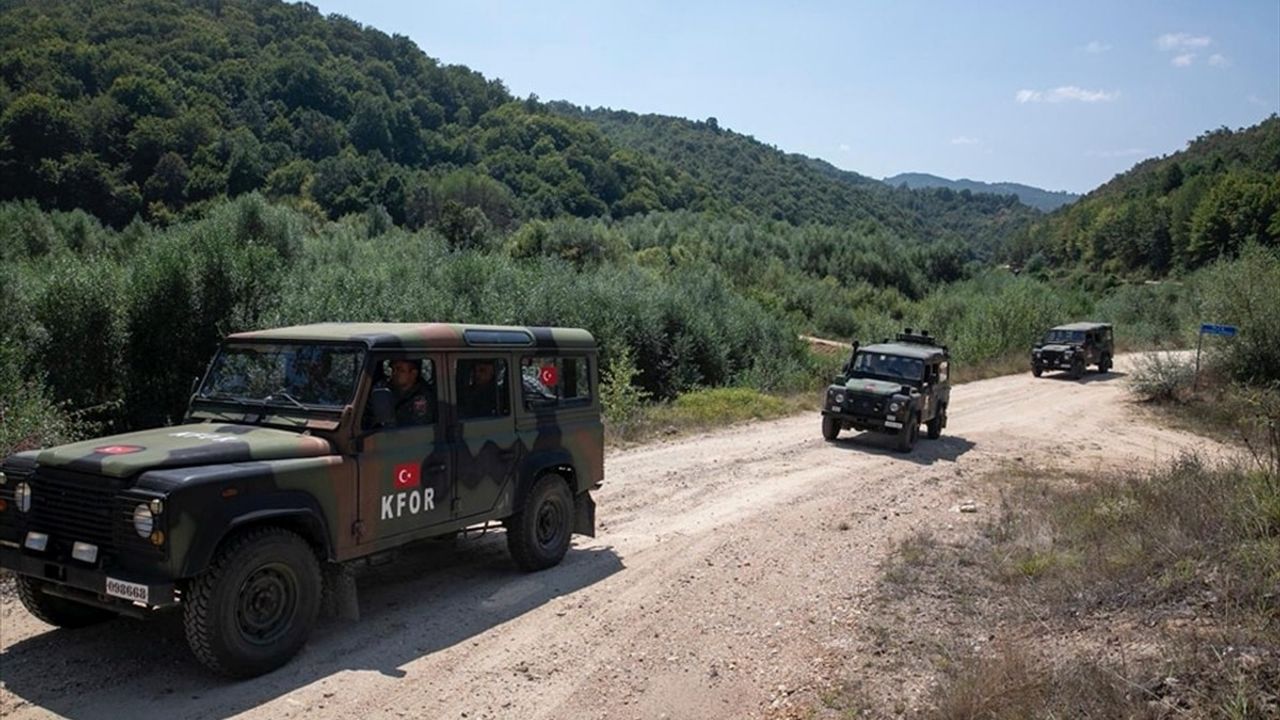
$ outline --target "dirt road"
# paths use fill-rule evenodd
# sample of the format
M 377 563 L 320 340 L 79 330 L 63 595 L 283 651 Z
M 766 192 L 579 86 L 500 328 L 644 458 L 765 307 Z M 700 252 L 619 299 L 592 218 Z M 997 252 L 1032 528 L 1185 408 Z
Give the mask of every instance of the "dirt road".
M 0 716 L 93 718 L 302 717 L 308 718 L 732 718 L 762 716 L 840 664 L 851 663 L 850 630 L 866 621 L 863 609 L 880 561 L 896 541 L 917 530 L 983 522 L 992 511 L 980 502 L 976 513 L 957 513 L 960 502 L 984 497 L 978 478 L 1018 463 L 1127 468 L 1172 456 L 1185 448 L 1208 448 L 1206 441 L 1145 423 L 1124 390 L 1122 361 L 1117 371 L 1075 382 L 1051 375 L 1036 381 L 1028 373 L 955 387 L 948 429 L 940 441 L 922 440 L 910 456 L 891 451 L 891 438 L 844 433 L 835 444 L 822 441 L 817 415 L 732 427 L 706 435 L 613 452 L 607 456 L 606 485 L 598 494 L 600 537 L 577 540 L 562 566 L 529 576 L 514 570 L 500 534 L 427 551 L 361 579 L 362 622 L 325 621 L 296 660 L 269 676 L 235 684 L 212 678 L 188 655 L 178 623 L 114 622 L 81 631 L 56 631 L 30 617 L 9 593 L 0 604 Z

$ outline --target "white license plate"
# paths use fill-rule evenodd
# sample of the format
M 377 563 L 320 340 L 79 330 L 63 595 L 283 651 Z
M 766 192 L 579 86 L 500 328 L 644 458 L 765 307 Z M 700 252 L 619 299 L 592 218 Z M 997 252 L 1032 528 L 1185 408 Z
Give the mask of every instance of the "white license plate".
M 840 408 L 841 407 L 834 405 L 830 407 L 830 411 L 835 412 L 840 412 Z
M 902 428 L 903 424 L 899 422 L 895 421 L 886 420 L 884 424 L 886 427 L 893 428 Z
M 146 585 L 129 582 L 109 577 L 106 580 L 105 591 L 107 595 L 117 597 L 136 602 L 149 603 L 149 587 Z

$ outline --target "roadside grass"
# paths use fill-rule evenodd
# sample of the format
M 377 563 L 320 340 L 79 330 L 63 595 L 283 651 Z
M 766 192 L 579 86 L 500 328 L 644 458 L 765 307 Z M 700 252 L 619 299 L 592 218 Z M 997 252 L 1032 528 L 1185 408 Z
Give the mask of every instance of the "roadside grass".
M 1102 476 L 1011 465 L 990 477 L 1001 500 L 975 537 L 945 542 L 926 530 L 902 540 L 884 567 L 874 615 L 914 618 L 887 631 L 859 630 L 868 646 L 894 660 L 877 661 L 887 673 L 908 664 L 928 667 L 934 679 L 907 715 L 928 719 L 1111 717 L 1154 718 L 1280 718 L 1280 474 L 1249 457 L 1234 465 L 1211 465 L 1187 455 L 1153 471 Z M 842 708 L 859 708 L 856 717 L 902 717 L 902 698 L 892 688 L 843 681 L 816 698 L 813 717 L 837 717 Z
M 679 436 L 723 428 L 740 422 L 768 420 L 789 416 L 804 411 L 816 411 L 819 405 L 819 398 L 816 391 L 779 395 L 769 394 L 750 388 L 738 388 L 699 389 L 682 395 L 670 402 L 647 404 L 637 409 L 625 420 L 606 423 L 606 443 L 616 445 L 626 445 L 664 436 Z

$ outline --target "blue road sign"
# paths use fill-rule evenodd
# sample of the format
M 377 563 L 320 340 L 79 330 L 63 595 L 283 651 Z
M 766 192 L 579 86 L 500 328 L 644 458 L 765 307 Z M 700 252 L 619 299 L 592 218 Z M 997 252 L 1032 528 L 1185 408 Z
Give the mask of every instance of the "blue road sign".
M 1203 323 L 1200 328 L 1200 333 L 1204 334 L 1233 337 L 1239 332 L 1237 326 Z

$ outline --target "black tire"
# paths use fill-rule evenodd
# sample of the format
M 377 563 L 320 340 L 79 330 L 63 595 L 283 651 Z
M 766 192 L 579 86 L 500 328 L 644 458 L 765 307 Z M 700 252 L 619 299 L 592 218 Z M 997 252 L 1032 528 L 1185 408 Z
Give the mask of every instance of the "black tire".
M 838 419 L 830 417 L 822 417 L 822 434 L 825 440 L 830 441 L 834 441 L 838 436 L 841 429 L 841 424 Z
M 507 540 L 509 550 L 518 567 L 529 572 L 545 569 L 558 564 L 566 553 L 570 543 L 574 513 L 574 501 L 566 481 L 558 474 L 547 474 L 538 479 L 525 497 L 522 505 L 508 521 Z
M 931 440 L 935 440 L 941 437 L 942 431 L 946 424 L 946 405 L 941 405 L 934 418 L 927 423 L 927 437 Z
M 913 449 L 918 436 L 919 428 L 919 422 L 918 417 L 913 411 L 908 417 L 902 428 L 898 431 L 897 438 L 897 449 L 902 452 L 909 452 Z
M 316 621 L 321 603 L 322 580 L 318 559 L 310 546 L 299 536 L 281 528 L 269 527 L 249 531 L 228 540 L 218 551 L 209 567 L 191 582 L 184 599 L 184 628 L 191 650 L 201 662 L 216 673 L 238 678 L 255 677 L 282 666 L 300 650 Z
M 1040 366 L 1033 366 L 1032 371 L 1033 376 L 1038 378 L 1041 377 L 1043 371 Z
M 1083 377 L 1085 370 L 1085 365 L 1082 358 L 1078 358 L 1073 361 L 1070 373 L 1070 377 L 1077 380 Z
M 116 618 L 117 614 L 108 610 L 80 603 L 67 599 L 47 594 L 42 590 L 47 584 L 41 580 L 18 574 L 15 579 L 18 597 L 29 613 L 47 624 L 69 629 L 86 627 Z
M 1103 355 L 1099 364 L 1099 373 L 1108 373 L 1111 369 L 1113 365 L 1111 355 Z

